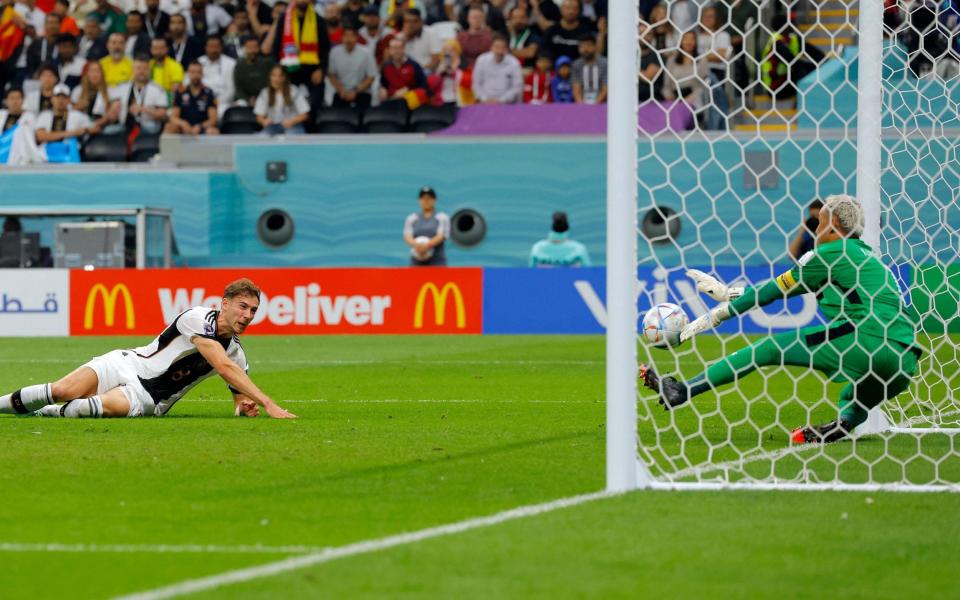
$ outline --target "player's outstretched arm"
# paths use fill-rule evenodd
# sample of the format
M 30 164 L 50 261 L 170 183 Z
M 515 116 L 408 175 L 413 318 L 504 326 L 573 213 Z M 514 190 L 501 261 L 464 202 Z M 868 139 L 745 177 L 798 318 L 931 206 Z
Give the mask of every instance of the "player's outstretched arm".
M 192 340 L 200 353 L 220 376 L 234 389 L 263 407 L 268 415 L 275 418 L 296 418 L 296 415 L 284 410 L 258 388 L 244 371 L 230 359 L 221 345 L 215 340 L 198 336 L 194 336 Z

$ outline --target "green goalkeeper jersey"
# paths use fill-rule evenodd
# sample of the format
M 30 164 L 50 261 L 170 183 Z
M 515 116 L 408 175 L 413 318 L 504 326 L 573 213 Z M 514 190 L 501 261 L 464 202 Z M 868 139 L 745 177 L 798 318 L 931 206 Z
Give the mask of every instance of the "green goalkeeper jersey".
M 800 258 L 797 266 L 759 287 L 746 289 L 742 296 L 732 301 L 730 306 L 734 314 L 741 314 L 759 305 L 765 305 L 774 300 L 805 293 L 817 294 L 819 306 L 827 320 L 832 323 L 849 322 L 856 326 L 857 333 L 897 342 L 908 347 L 915 344 L 916 323 L 907 312 L 901 293 L 892 273 L 861 239 L 840 239 L 820 245 Z

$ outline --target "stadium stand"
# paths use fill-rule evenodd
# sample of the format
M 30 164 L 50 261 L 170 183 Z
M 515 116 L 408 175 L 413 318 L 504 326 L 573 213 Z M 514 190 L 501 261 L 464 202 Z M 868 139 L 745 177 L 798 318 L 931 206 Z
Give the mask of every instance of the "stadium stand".
M 454 125 L 459 109 L 478 102 L 472 69 L 497 34 L 508 39 L 510 53 L 522 63 L 525 85 L 522 104 L 604 103 L 606 75 L 606 2 L 569 0 L 546 4 L 453 0 L 441 11 L 426 2 L 424 15 L 404 3 L 326 2 L 320 10 L 304 0 L 274 7 L 260 6 L 254 19 L 234 0 L 211 3 L 205 19 L 197 20 L 188 7 L 177 13 L 177 4 L 126 2 L 89 13 L 89 4 L 58 2 L 48 21 L 42 8 L 31 9 L 28 22 L 16 11 L 26 5 L 4 5 L 2 18 L 8 23 L 0 48 L 0 89 L 23 88 L 25 114 L 45 110 L 40 75 L 53 69 L 65 83 L 77 83 L 92 64 L 111 66 L 90 82 L 104 78 L 114 86 L 71 96 L 73 109 L 85 112 L 97 124 L 82 153 L 84 160 L 123 160 L 116 136 L 121 130 L 127 135 L 130 160 L 144 161 L 160 147 L 154 137 L 136 143 L 140 121 L 157 118 L 156 99 L 128 86 L 134 54 L 143 57 L 153 38 L 167 40 L 168 58 L 150 57 L 150 79 L 166 91 L 168 107 L 196 99 L 186 94 L 189 83 L 184 77 L 170 77 L 171 63 L 185 70 L 194 60 L 204 64 L 203 86 L 218 93 L 219 132 L 232 135 L 260 133 L 264 126 L 253 112 L 253 99 L 270 84 L 266 74 L 272 64 L 286 65 L 293 90 L 286 102 L 309 101 L 310 113 L 304 127 L 308 133 L 433 133 Z M 641 127 L 745 131 L 785 131 L 803 127 L 804 79 L 827 65 L 848 64 L 844 57 L 856 43 L 857 4 L 838 0 L 768 4 L 757 0 L 660 2 L 641 0 L 639 32 Z M 954 2 L 887 1 L 884 21 L 911 58 L 911 70 L 918 78 L 934 70 L 943 76 L 958 72 L 958 10 Z M 339 43 L 347 23 L 358 29 L 359 41 L 373 52 L 380 74 L 351 90 L 335 88 L 324 76 L 331 49 Z M 286 45 L 285 10 L 299 17 L 315 14 L 316 28 L 299 37 L 317 39 L 316 50 Z M 394 90 L 399 101 L 382 103 L 380 90 L 423 73 L 424 88 Z M 58 35 L 77 36 L 77 57 L 63 65 L 55 43 Z M 0 138 L 0 153 L 8 164 L 36 162 L 44 153 L 26 156 L 2 148 L 12 137 Z M 370 94 L 374 106 L 360 113 L 340 108 L 355 94 Z M 30 128 L 31 120 L 4 110 L 3 134 L 16 127 Z M 569 58 L 570 79 L 561 79 L 552 67 L 557 56 Z M 392 39 L 403 40 L 404 57 L 392 67 L 389 47 Z M 130 105 L 151 107 L 145 112 L 117 110 Z M 245 62 L 245 53 L 256 50 L 257 59 Z M 271 122 L 271 134 L 288 128 Z M 534 71 L 540 57 L 546 70 Z M 131 28 L 123 25 L 133 13 Z

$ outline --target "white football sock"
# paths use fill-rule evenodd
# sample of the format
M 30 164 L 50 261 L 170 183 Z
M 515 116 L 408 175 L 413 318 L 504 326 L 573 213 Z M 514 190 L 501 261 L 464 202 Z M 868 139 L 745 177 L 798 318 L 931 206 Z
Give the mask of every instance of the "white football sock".
M 50 383 L 46 383 L 25 387 L 10 394 L 0 397 L 0 414 L 29 414 L 45 406 L 53 403 L 53 397 Z
M 90 397 L 92 398 L 74 400 L 64 404 L 60 411 L 61 416 L 68 418 L 99 418 L 103 416 L 103 408 L 101 399 L 97 396 Z

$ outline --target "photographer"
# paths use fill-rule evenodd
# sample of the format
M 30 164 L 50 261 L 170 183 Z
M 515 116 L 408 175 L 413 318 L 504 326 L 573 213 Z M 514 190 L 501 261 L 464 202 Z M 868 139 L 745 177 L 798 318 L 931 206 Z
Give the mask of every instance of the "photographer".
M 795 237 L 790 243 L 789 250 L 791 257 L 797 260 L 814 247 L 814 234 L 819 224 L 819 220 L 820 210 L 823 204 L 819 199 L 812 201 L 808 208 L 809 212 L 809 216 Z

